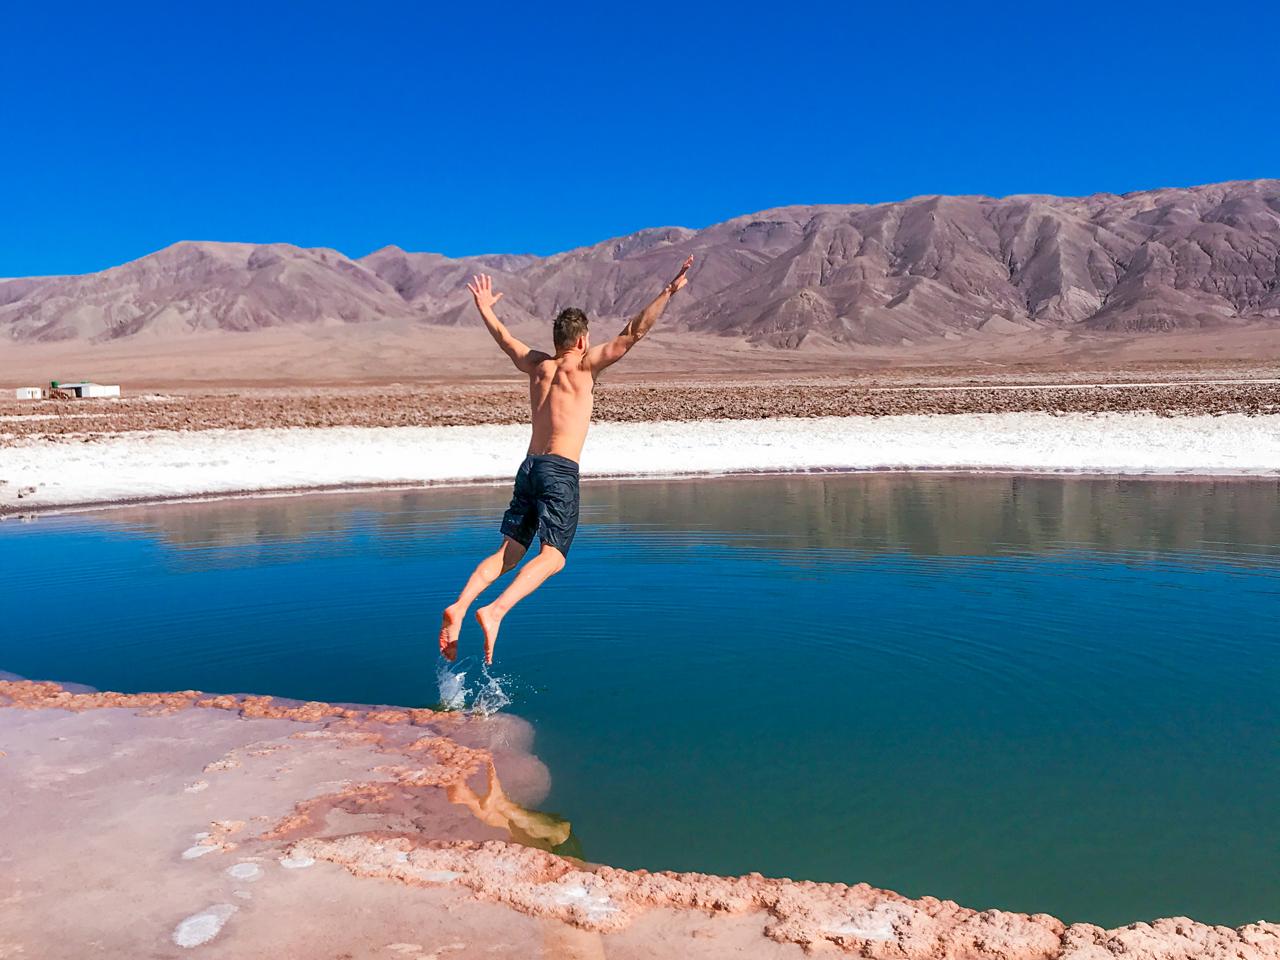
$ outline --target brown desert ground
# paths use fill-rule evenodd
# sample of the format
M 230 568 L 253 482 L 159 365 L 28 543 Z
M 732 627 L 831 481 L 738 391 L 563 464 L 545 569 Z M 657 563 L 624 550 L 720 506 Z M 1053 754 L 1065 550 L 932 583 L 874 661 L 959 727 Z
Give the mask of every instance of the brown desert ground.
M 788 350 L 749 344 L 737 338 L 665 329 L 662 324 L 605 377 L 606 382 L 633 380 L 844 377 L 887 383 L 1006 381 L 1069 382 L 1083 378 L 1140 379 L 1213 376 L 1235 370 L 1236 376 L 1273 374 L 1280 369 L 1280 325 L 1127 335 L 1053 330 L 994 335 L 976 333 L 955 341 L 940 339 L 906 348 L 862 347 L 855 351 L 817 345 Z M 398 387 L 513 378 L 514 371 L 475 318 L 464 327 L 421 325 L 410 330 L 385 324 L 315 328 L 273 328 L 250 333 L 194 332 L 181 337 L 144 336 L 98 342 L 4 343 L 0 348 L 0 388 L 84 379 L 121 384 L 127 396 L 147 392 L 210 392 L 318 388 Z M 534 348 L 551 349 L 549 322 L 515 331 Z M 618 332 L 601 321 L 592 325 L 593 343 Z
M 967 345 L 941 351 L 851 358 L 847 352 L 775 350 L 719 338 L 681 334 L 655 335 L 602 379 L 595 395 L 598 420 L 629 421 L 880 415 L 922 413 L 1142 411 L 1173 415 L 1276 412 L 1280 405 L 1280 330 L 1235 330 L 1138 338 L 1031 337 L 1024 343 L 985 344 L 981 357 Z M 121 401 L 19 401 L 0 397 L 0 436 L 8 438 L 110 433 L 128 430 L 353 426 L 420 426 L 526 422 L 525 384 L 482 331 L 436 329 L 423 342 L 367 340 L 347 328 L 327 336 L 295 331 L 196 335 L 187 340 L 126 341 L 95 345 L 26 345 L 0 354 L 0 384 L 10 387 L 84 378 L 123 386 Z
M 596 420 L 619 422 L 800 417 L 882 416 L 899 414 L 1153 412 L 1163 416 L 1280 413 L 1280 380 L 1163 382 L 1062 385 L 901 386 L 883 387 L 846 379 L 791 381 L 764 380 L 725 382 L 690 381 L 617 382 L 597 390 Z M 54 401 L 0 401 L 0 447 L 29 439 L 76 439 L 132 431 L 278 428 L 447 426 L 527 423 L 527 401 L 522 384 L 491 383 L 424 386 L 411 392 L 327 390 L 314 395 L 244 392 L 141 397 L 116 400 Z

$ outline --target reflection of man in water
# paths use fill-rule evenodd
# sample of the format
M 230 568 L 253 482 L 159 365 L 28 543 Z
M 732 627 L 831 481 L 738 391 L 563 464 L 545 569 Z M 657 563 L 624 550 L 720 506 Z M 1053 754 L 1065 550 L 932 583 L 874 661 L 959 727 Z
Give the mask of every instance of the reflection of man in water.
M 552 814 L 526 809 L 508 798 L 497 776 L 494 764 L 490 759 L 487 771 L 487 794 L 482 798 L 464 781 L 448 785 L 446 793 L 450 802 L 466 806 L 472 814 L 487 825 L 507 830 L 516 842 L 548 851 L 563 847 L 571 838 L 571 822 Z M 571 855 L 578 855 L 571 850 L 563 850 Z
M 587 315 L 575 307 L 562 310 L 553 323 L 554 355 L 531 349 L 511 334 L 492 310 L 502 295 L 493 293 L 491 277 L 480 274 L 468 286 L 486 327 L 517 368 L 529 376 L 532 432 L 528 453 L 515 477 L 513 497 L 501 524 L 503 543 L 499 550 L 479 563 L 456 601 L 444 610 L 439 640 L 441 652 L 453 661 L 463 618 L 473 600 L 504 573 L 516 567 L 537 533 L 541 545 L 539 554 L 528 562 L 497 600 L 475 612 L 485 637 L 485 661 L 491 663 L 501 620 L 513 606 L 564 567 L 566 555 L 576 531 L 579 511 L 578 462 L 591 419 L 595 378 L 624 355 L 644 337 L 663 312 L 672 296 L 687 283 L 686 274 L 694 259 L 689 256 L 675 277 L 644 310 L 629 321 L 619 335 L 599 346 L 590 347 Z
M 464 781 L 449 785 L 445 792 L 450 802 L 462 805 L 485 824 L 509 831 L 511 838 L 518 843 L 582 860 L 583 854 L 577 838 L 572 834 L 570 822 L 552 814 L 529 810 L 511 801 L 502 788 L 494 764 L 490 758 L 487 769 L 487 794 L 482 798 Z M 543 941 L 537 956 L 550 960 L 605 960 L 604 944 L 599 932 L 580 929 L 564 923 L 553 922 L 539 924 Z

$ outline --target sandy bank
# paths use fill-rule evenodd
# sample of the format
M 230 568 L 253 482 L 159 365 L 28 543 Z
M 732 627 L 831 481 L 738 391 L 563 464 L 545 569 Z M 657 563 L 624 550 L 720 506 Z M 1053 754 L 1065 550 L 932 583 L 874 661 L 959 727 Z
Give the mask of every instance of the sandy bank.
M 1016 413 L 597 424 L 584 454 L 584 476 L 670 476 L 743 472 L 845 470 L 939 470 L 1114 474 L 1280 476 L 1280 415 L 1167 417 L 1150 414 L 1072 414 Z M 231 494 L 242 492 L 509 480 L 523 455 L 529 428 L 520 424 L 456 427 L 267 429 L 146 432 L 17 441 L 0 451 L 0 513 L 72 505 Z
M 5 869 L 0 872 L 0 957 L 185 956 L 191 950 L 213 957 L 323 956 L 504 958 L 799 957 L 812 950 L 875 958 L 973 958 L 977 960 L 1226 960 L 1280 959 L 1280 925 L 1259 922 L 1234 930 L 1174 918 L 1112 930 L 995 910 L 978 911 L 930 898 L 912 900 L 868 886 L 616 870 L 558 857 L 512 838 L 547 846 L 563 838 L 559 822 L 531 810 L 546 794 L 549 774 L 531 754 L 528 726 L 512 717 L 467 718 L 418 710 L 356 708 L 193 693 L 127 695 L 74 692 L 57 685 L 0 680 L 0 772 Z

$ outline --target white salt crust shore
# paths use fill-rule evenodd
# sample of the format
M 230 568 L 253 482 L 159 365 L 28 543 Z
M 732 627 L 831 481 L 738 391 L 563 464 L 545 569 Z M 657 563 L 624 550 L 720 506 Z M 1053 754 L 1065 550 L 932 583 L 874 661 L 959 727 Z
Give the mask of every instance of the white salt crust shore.
M 688 476 L 742 472 L 914 470 L 1188 476 L 1280 476 L 1280 415 L 1165 417 L 1152 414 L 1082 414 L 1008 413 L 595 424 L 584 452 L 584 476 Z M 527 425 L 370 428 L 347 427 L 150 432 L 14 440 L 0 447 L 0 513 L 70 506 L 276 491 L 504 480 L 512 477 L 529 441 Z

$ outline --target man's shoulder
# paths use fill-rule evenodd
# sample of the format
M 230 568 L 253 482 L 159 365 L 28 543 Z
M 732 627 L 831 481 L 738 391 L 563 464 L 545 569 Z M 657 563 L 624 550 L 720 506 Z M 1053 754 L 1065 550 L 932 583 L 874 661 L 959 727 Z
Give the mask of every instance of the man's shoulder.
M 580 357 L 569 356 L 559 357 L 552 355 L 545 355 L 545 362 L 553 371 L 574 375 L 581 373 L 589 374 L 591 370 L 589 359 L 585 353 Z
M 536 376 L 549 362 L 553 361 L 553 357 L 540 350 L 531 349 L 526 359 L 526 363 L 530 376 Z

